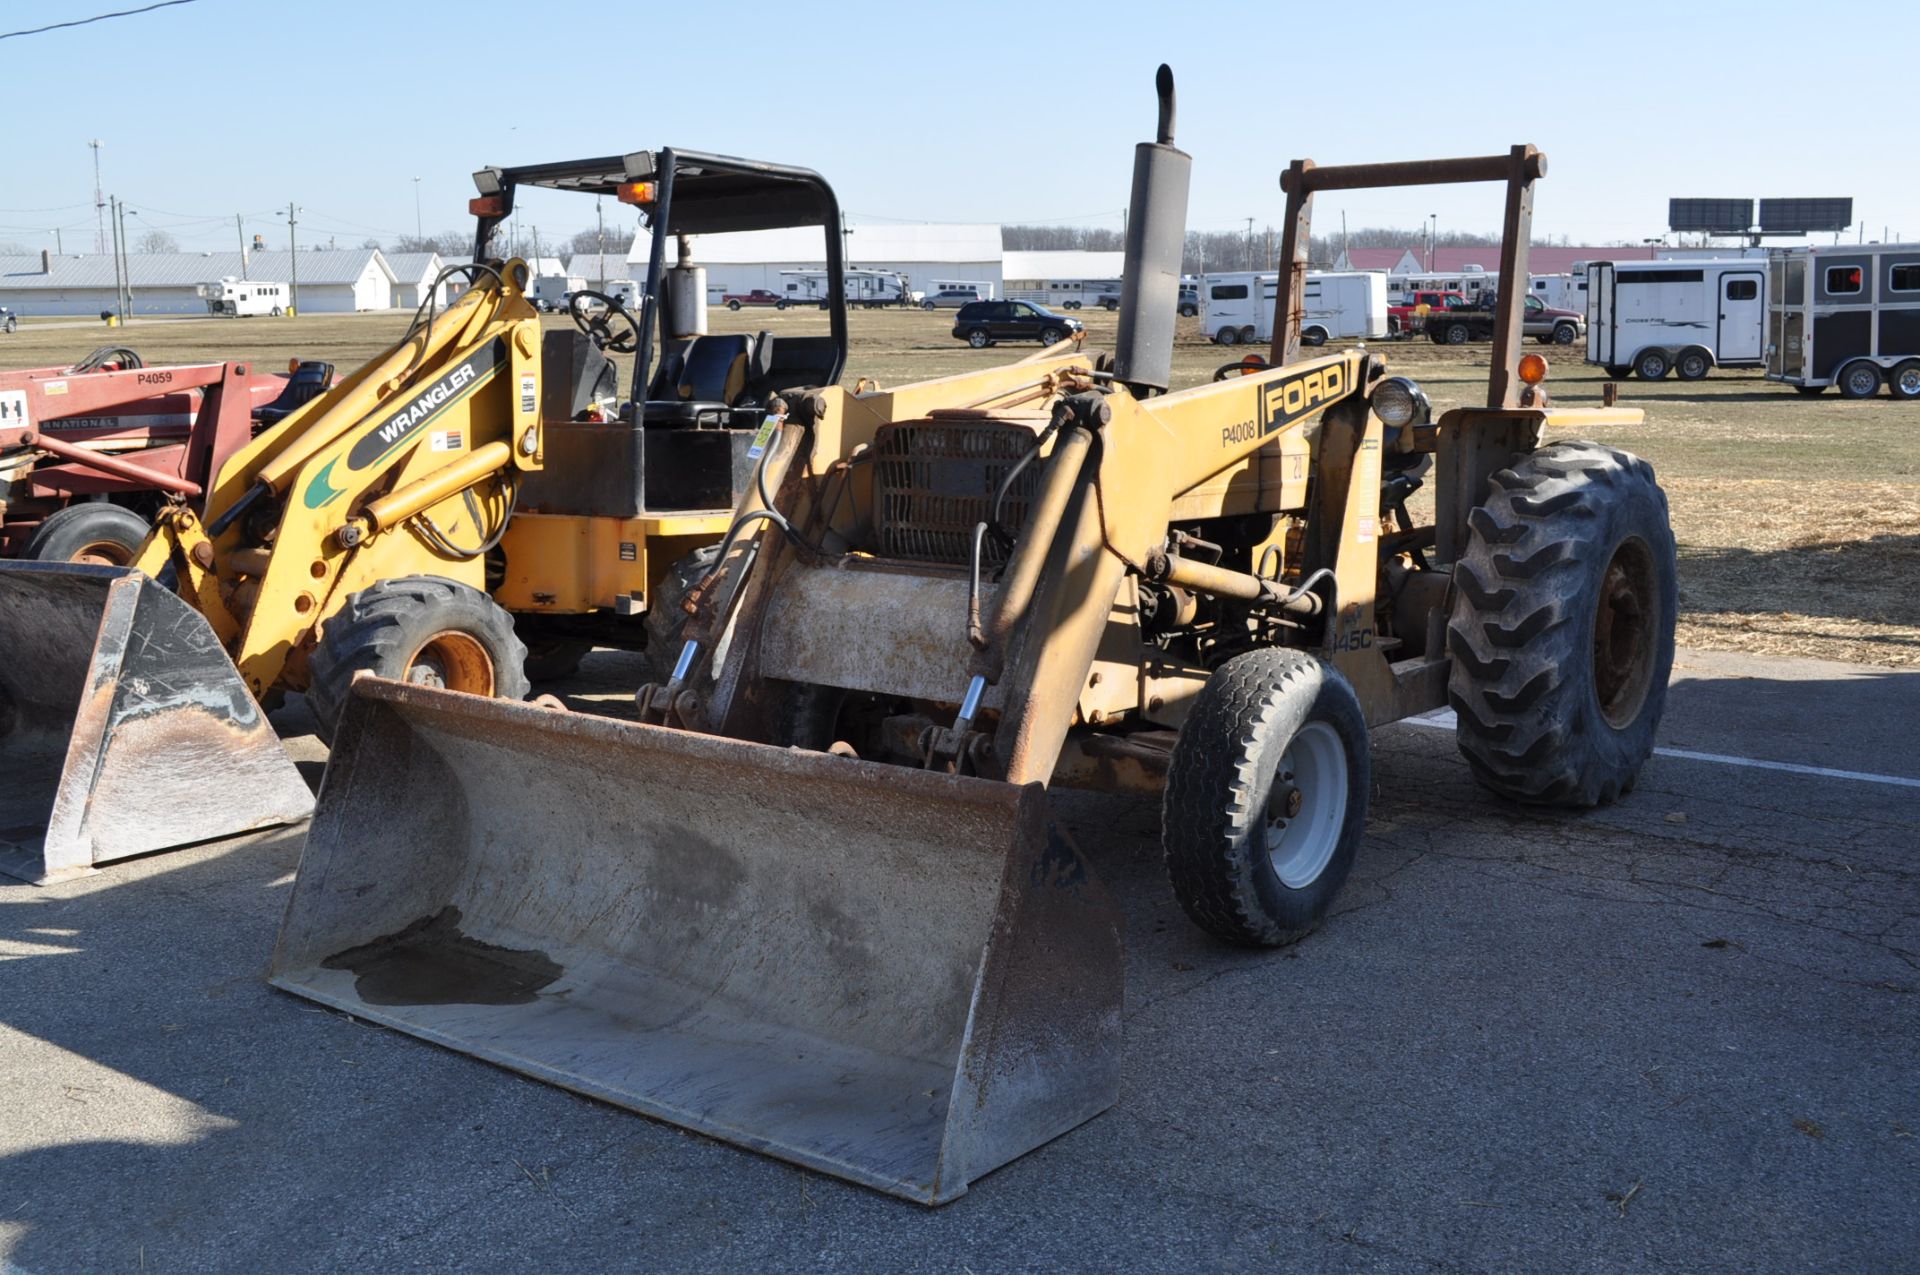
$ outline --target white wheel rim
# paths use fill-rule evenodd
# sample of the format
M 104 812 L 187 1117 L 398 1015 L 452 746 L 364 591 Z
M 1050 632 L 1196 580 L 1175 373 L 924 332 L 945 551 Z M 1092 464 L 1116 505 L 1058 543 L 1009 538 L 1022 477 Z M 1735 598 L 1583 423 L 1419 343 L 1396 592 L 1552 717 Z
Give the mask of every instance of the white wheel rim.
M 1312 885 L 1323 873 L 1340 841 L 1348 795 L 1347 754 L 1337 730 L 1325 722 L 1310 722 L 1299 731 L 1283 754 L 1268 805 L 1267 849 L 1273 869 L 1285 887 L 1298 890 Z M 1299 800 L 1296 808 L 1291 797 L 1296 792 Z
M 1907 369 L 1902 372 L 1898 379 L 1898 384 L 1904 393 L 1910 395 L 1920 395 L 1920 369 Z

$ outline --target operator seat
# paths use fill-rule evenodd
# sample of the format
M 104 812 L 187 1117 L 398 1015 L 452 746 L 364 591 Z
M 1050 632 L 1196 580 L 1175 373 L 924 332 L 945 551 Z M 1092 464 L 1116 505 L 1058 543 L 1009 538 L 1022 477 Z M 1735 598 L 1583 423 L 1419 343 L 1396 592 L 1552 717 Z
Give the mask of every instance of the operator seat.
M 764 377 L 770 368 L 774 337 L 764 330 L 755 337 L 738 334 L 696 336 L 664 360 L 646 402 L 647 425 L 725 427 L 730 425 L 736 408 L 757 414 L 760 405 L 749 401 L 748 386 Z

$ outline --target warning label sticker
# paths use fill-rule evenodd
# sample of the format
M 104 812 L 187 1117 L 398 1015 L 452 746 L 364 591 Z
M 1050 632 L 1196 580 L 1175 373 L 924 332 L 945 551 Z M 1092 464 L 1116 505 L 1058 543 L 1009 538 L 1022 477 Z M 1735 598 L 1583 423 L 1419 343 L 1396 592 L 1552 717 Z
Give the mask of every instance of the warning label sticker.
M 1368 543 L 1374 541 L 1376 537 L 1376 520 L 1373 516 L 1363 515 L 1357 519 L 1356 534 L 1356 543 Z
M 522 414 L 531 414 L 537 410 L 537 374 L 527 373 L 520 376 L 520 405 L 519 409 Z
M 448 452 L 461 450 L 463 446 L 463 430 L 442 430 L 430 432 L 430 450 L 434 452 Z

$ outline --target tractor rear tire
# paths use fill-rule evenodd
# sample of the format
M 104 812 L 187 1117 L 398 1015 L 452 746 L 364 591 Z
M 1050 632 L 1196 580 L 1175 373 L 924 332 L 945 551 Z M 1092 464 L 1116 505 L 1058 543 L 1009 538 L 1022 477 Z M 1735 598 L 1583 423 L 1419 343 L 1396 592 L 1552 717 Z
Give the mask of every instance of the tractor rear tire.
M 1370 745 L 1364 714 L 1352 686 L 1334 667 L 1301 650 L 1266 648 L 1243 653 L 1215 669 L 1200 693 L 1174 747 L 1164 798 L 1162 841 L 1174 894 L 1192 921 L 1215 936 L 1240 945 L 1275 947 L 1295 942 L 1318 927 L 1351 870 L 1363 833 L 1370 791 Z
M 689 593 L 712 569 L 719 560 L 720 545 L 716 544 L 699 549 L 677 560 L 662 578 L 649 601 L 644 623 L 646 657 L 655 681 L 663 685 L 669 680 L 684 641 L 683 632 L 689 617 L 681 607 Z
M 58 510 L 43 521 L 30 538 L 22 556 L 30 560 L 126 566 L 134 562 L 151 529 L 146 520 L 124 507 L 101 501 L 83 501 Z
M 530 689 L 525 670 L 527 647 L 515 633 L 511 616 L 485 593 L 441 577 L 415 576 L 382 581 L 349 597 L 345 606 L 326 623 L 309 661 L 311 679 L 306 695 L 318 721 L 317 734 L 329 744 L 348 700 L 353 676 L 364 669 L 381 677 L 506 699 L 525 700 Z
M 1486 502 L 1470 514 L 1469 547 L 1454 571 L 1455 599 L 1448 629 L 1449 698 L 1457 716 L 1457 743 L 1479 783 L 1518 802 L 1583 808 L 1609 802 L 1628 791 L 1652 750 L 1673 660 L 1677 606 L 1676 553 L 1665 496 L 1648 464 L 1635 456 L 1589 441 L 1546 446 L 1494 475 Z

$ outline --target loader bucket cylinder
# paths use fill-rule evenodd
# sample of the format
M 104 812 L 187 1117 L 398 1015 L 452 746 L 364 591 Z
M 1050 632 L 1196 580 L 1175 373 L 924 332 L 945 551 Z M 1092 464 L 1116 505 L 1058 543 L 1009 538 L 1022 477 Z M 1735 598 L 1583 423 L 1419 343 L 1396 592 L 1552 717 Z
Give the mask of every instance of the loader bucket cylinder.
M 1172 146 L 1175 108 L 1171 68 L 1161 65 L 1157 78 L 1160 116 L 1156 142 L 1136 145 L 1125 249 L 1121 303 L 1114 357 L 1114 376 L 1141 395 L 1165 391 L 1169 385 L 1184 246 L 1192 157 Z
M 1044 791 L 568 713 L 363 677 L 354 684 L 273 961 L 271 982 L 288 991 L 646 1115 L 926 1204 L 948 1201 L 977 1177 L 1090 1119 L 1117 1099 L 1122 970 L 1118 911 L 1076 850 L 1048 825 Z
M 0 565 L 0 872 L 38 883 L 86 872 L 100 863 L 302 819 L 312 811 L 312 796 L 206 621 L 183 601 L 136 570 L 64 563 L 18 562 Z

